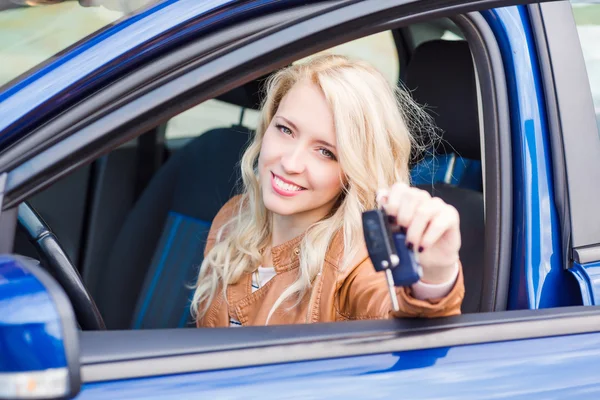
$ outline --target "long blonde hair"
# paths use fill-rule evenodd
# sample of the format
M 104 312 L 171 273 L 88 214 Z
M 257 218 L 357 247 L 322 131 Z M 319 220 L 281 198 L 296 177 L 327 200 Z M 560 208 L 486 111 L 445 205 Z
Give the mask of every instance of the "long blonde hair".
M 244 153 L 241 162 L 243 189 L 237 212 L 218 232 L 216 243 L 202 262 L 191 306 L 192 316 L 202 319 L 220 286 L 225 294 L 227 285 L 234 284 L 245 274 L 254 272 L 261 263 L 263 251 L 271 244 L 271 215 L 263 204 L 258 176 L 257 163 L 263 137 L 283 98 L 297 82 L 308 81 L 317 85 L 324 94 L 334 118 L 339 163 L 346 183 L 336 206 L 327 218 L 313 224 L 306 232 L 300 244 L 298 278 L 280 296 L 270 311 L 267 323 L 273 313 L 286 299 L 294 297 L 298 303 L 311 290 L 313 281 L 322 268 L 328 247 L 337 231 L 343 232 L 344 255 L 340 266 L 340 270 L 346 269 L 363 242 L 361 216 L 363 211 L 376 207 L 375 198 L 377 189 L 390 186 L 397 181 L 410 182 L 408 165 L 411 151 L 416 145 L 408 127 L 429 122 L 428 117 L 406 91 L 389 84 L 381 73 L 368 63 L 336 55 L 322 55 L 277 71 L 268 80 L 258 128 L 252 142 Z

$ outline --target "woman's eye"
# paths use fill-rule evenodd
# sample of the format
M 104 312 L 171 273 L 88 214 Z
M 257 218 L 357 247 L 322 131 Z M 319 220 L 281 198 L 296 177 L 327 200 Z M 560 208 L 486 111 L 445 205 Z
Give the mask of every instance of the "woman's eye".
M 323 156 L 324 156 L 333 160 L 336 160 L 336 158 L 334 154 L 329 150 L 324 148 L 320 148 L 319 150 Z
M 292 131 L 287 127 L 283 125 L 279 124 L 277 124 L 276 127 L 283 133 L 287 135 L 292 135 Z

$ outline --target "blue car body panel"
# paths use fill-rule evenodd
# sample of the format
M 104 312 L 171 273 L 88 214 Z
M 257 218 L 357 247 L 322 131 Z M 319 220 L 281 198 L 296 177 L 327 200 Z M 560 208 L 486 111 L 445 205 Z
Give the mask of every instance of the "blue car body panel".
M 513 197 L 513 246 L 511 280 L 508 304 L 508 309 L 533 309 L 569 305 L 578 297 L 567 283 L 569 279 L 568 273 L 563 269 L 558 215 L 553 201 L 554 195 L 549 138 L 546 123 L 545 107 L 538 62 L 526 6 L 494 9 L 484 13 L 498 41 L 504 62 L 509 94 L 512 131 L 514 192 Z
M 561 397 L 598 398 L 600 391 L 600 378 L 590 372 L 600 368 L 600 334 L 581 335 L 514 341 L 315 361 L 89 384 L 83 387 L 78 399 L 131 398 L 247 397 L 280 398 L 291 392 L 298 396 L 363 398 L 370 397 L 376 392 L 380 397 L 431 398 L 451 397 L 465 399 L 481 399 L 486 394 L 503 393 L 518 398 L 547 398 L 548 392 Z M 576 266 L 572 272 L 590 281 L 578 288 L 568 284 L 570 273 L 563 270 L 559 224 L 555 206 L 549 141 L 539 67 L 526 6 L 490 10 L 483 13 L 497 38 L 504 61 L 510 105 L 513 154 L 514 198 L 512 271 L 508 304 L 508 309 L 532 309 L 576 304 L 584 292 L 584 304 L 598 304 L 592 281 L 598 280 L 598 265 Z M 4 146 L 43 122 L 51 114 L 146 61 L 184 43 L 189 39 L 249 16 L 297 3 L 293 1 L 257 1 L 235 2 L 231 0 L 173 0 L 164 2 L 105 30 L 44 66 L 25 79 L 0 93 L 0 146 Z M 24 277 L 10 278 L 22 288 L 26 296 L 12 299 L 0 298 L 0 338 L 5 338 L 8 326 L 2 309 L 34 297 L 36 289 Z M 0 278 L 8 271 L 15 274 L 11 261 L 0 258 Z M 49 360 L 60 352 L 47 345 L 37 356 Z M 0 349 L 4 349 L 11 342 L 0 342 Z M 0 368 L 22 368 L 18 366 L 3 366 L 0 358 Z
M 534 399 L 560 398 L 597 399 L 600 395 L 600 376 L 594 373 L 600 366 L 600 334 L 578 335 L 444 348 L 296 363 L 142 379 L 84 385 L 77 400 L 94 400 L 118 397 L 122 399 L 205 398 L 252 398 L 269 399 L 294 398 L 328 399 L 333 398 L 356 399 L 379 398 L 426 399 L 470 399 L 501 398 Z

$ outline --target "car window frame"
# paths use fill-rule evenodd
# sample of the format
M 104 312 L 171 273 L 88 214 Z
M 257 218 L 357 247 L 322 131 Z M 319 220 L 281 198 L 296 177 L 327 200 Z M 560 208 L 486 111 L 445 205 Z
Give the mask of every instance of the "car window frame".
M 307 324 L 244 328 L 170 329 L 133 331 L 81 332 L 79 336 L 81 354 L 81 375 L 83 384 L 200 372 L 265 365 L 409 351 L 531 339 L 598 332 L 600 321 L 600 306 L 574 306 L 550 309 L 507 311 L 432 319 L 398 319 L 343 322 L 327 324 Z
M 15 188 L 19 188 L 19 182 L 25 182 L 34 175 L 40 181 L 36 183 L 47 185 L 98 155 L 107 152 L 109 147 L 131 140 L 137 134 L 148 129 L 152 123 L 151 118 L 138 116 L 139 119 L 131 120 L 130 116 L 136 114 L 124 110 L 129 106 L 139 101 L 140 97 L 132 101 L 128 98 L 121 100 L 125 105 L 119 109 L 119 102 L 110 102 L 111 106 L 117 108 L 116 113 L 122 118 L 127 118 L 127 127 L 135 127 L 137 133 L 121 134 L 122 125 L 116 133 L 113 128 L 115 123 L 114 114 L 106 114 L 101 117 L 91 116 L 88 122 L 84 119 L 80 124 L 89 123 L 86 127 L 76 126 L 70 131 L 60 131 L 64 136 L 71 135 L 24 162 L 8 173 L 6 200 L 3 205 L 5 209 L 13 206 L 37 189 L 34 185 L 23 191 L 16 192 Z M 484 310 L 500 310 L 506 307 L 505 301 L 508 284 L 508 276 L 510 268 L 510 256 L 511 228 L 508 222 L 510 218 L 494 218 L 499 215 L 511 215 L 510 194 L 510 188 L 512 183 L 510 175 L 510 156 L 507 152 L 510 146 L 503 146 L 499 154 L 500 148 L 495 145 L 486 146 L 488 154 L 486 158 L 497 163 L 493 168 L 487 168 L 486 173 L 503 175 L 507 179 L 501 180 L 495 179 L 497 188 L 491 189 L 489 197 L 490 201 L 487 208 L 491 216 L 487 225 L 489 230 L 487 235 L 486 244 L 491 250 L 486 252 L 486 262 L 494 266 L 493 276 L 487 277 L 486 281 L 493 286 L 481 292 L 483 296 L 488 296 L 483 302 Z M 339 37 L 328 42 L 324 41 L 314 44 L 314 40 L 306 39 L 304 54 L 310 54 L 314 52 L 314 47 L 327 48 L 334 44 L 376 32 L 389 29 L 411 21 L 415 17 L 411 15 L 405 18 L 399 17 L 390 22 L 388 18 L 382 17 L 385 23 L 374 23 L 370 26 L 363 23 L 360 30 L 350 30 L 340 33 Z M 486 135 L 492 131 L 496 142 L 510 139 L 503 139 L 499 132 L 506 128 L 497 128 L 498 120 L 502 120 L 508 126 L 508 108 L 505 94 L 498 97 L 498 93 L 493 93 L 494 98 L 503 100 L 495 104 L 502 103 L 503 112 L 496 109 L 492 115 L 488 114 L 487 123 L 491 129 L 485 129 Z M 176 102 L 178 108 L 185 108 L 190 105 L 199 103 L 205 98 L 212 98 L 231 87 L 244 82 L 238 81 L 235 85 L 218 78 L 219 88 L 214 88 L 206 93 L 197 92 L 187 89 L 187 94 L 191 93 L 195 100 L 182 101 L 179 97 Z M 264 68 L 251 74 L 244 70 L 243 77 L 236 77 L 231 74 L 230 53 L 221 58 L 211 57 L 214 63 L 220 63 L 220 67 L 211 66 L 209 75 L 213 72 L 213 78 L 219 74 L 225 75 L 219 68 L 227 70 L 228 79 L 248 80 L 262 75 L 267 72 Z M 171 82 L 164 84 L 159 81 L 152 81 L 151 85 L 142 92 L 141 97 L 148 96 L 153 91 L 172 90 L 168 86 Z M 348 18 L 344 9 L 332 11 L 343 19 L 347 19 L 355 25 L 363 16 L 360 7 L 357 16 Z M 270 40 L 277 35 L 291 35 L 292 40 L 297 40 L 298 34 L 290 27 L 286 27 L 270 36 Z M 501 57 L 497 54 L 496 61 L 498 68 L 495 79 L 503 79 L 503 74 Z M 192 78 L 193 83 L 189 82 L 182 84 L 180 80 L 176 83 L 179 87 L 192 88 L 197 82 L 197 78 Z M 502 90 L 504 81 L 488 85 L 488 90 Z M 237 48 L 240 52 L 247 51 L 256 41 L 252 38 L 246 47 Z M 281 62 L 284 66 L 291 57 L 299 57 L 299 53 L 292 50 L 293 56 L 288 55 Z M 309 20 L 304 20 L 299 23 L 320 26 L 320 22 Z M 185 76 L 180 71 L 176 71 L 173 82 Z M 439 15 L 439 10 L 434 8 L 428 12 L 436 17 Z M 253 60 L 256 56 L 252 49 L 246 56 Z M 78 151 L 74 151 L 73 146 L 82 146 L 82 152 L 77 156 Z M 204 65 L 190 71 L 197 71 L 204 67 L 204 75 L 209 68 Z M 175 101 L 170 99 L 169 107 L 175 107 Z M 104 111 L 109 113 L 115 109 L 110 107 Z M 279 44 L 275 46 L 281 51 L 283 45 Z M 90 134 L 90 129 L 97 129 L 94 134 Z M 310 37 L 304 29 L 302 35 Z M 104 143 L 98 143 L 98 139 L 108 141 Z M 275 41 L 280 44 L 280 37 Z M 495 41 L 488 37 L 490 43 Z M 497 176 L 493 174 L 488 180 Z M 499 208 L 502 207 L 501 212 L 496 212 Z M 500 203 L 494 206 L 493 201 Z M 315 18 L 323 18 L 322 14 Z M 148 68 L 155 69 L 152 64 Z M 486 82 L 487 78 L 479 80 Z M 132 105 L 138 107 L 139 103 Z M 165 79 L 174 77 L 162 77 Z M 70 162 L 77 159 L 75 163 Z M 165 107 L 164 102 L 161 107 Z M 37 174 L 33 173 L 37 169 Z M 175 113 L 178 111 L 169 111 Z
M 274 65 L 283 65 L 292 58 L 297 58 L 299 54 L 310 54 L 314 52 L 313 46 L 330 47 L 330 43 L 324 41 L 314 45 L 314 38 L 309 34 L 302 38 L 304 42 L 298 39 L 298 35 L 303 35 L 307 33 L 291 33 L 290 26 L 271 36 L 276 37 L 280 47 L 290 43 L 281 42 L 282 37 L 290 41 L 293 45 L 288 49 L 288 53 L 280 55 L 281 59 L 276 61 L 272 61 L 267 65 L 252 71 L 240 71 L 239 69 L 248 65 L 240 61 L 240 66 L 223 65 L 232 60 L 225 56 L 213 59 L 211 63 L 196 66 L 196 71 L 210 67 L 213 74 L 211 79 L 216 80 L 216 77 L 222 77 L 227 71 L 228 79 L 220 82 L 219 88 L 199 85 L 201 89 L 195 94 L 190 88 L 182 94 L 173 95 L 172 88 L 168 83 L 155 82 L 137 93 L 133 100 L 126 99 L 128 105 L 144 109 L 146 114 L 140 113 L 133 120 L 126 105 L 116 110 L 108 108 L 103 115 L 92 118 L 84 127 L 80 127 L 58 142 L 30 158 L 26 163 L 17 165 L 13 170 L 9 171 L 6 196 L 8 201 L 3 204 L 4 209 L 13 207 L 31 191 L 36 190 L 43 185 L 58 178 L 84 162 L 88 162 L 94 157 L 105 152 L 119 143 L 129 140 L 145 130 L 151 122 L 144 123 L 143 119 L 156 108 L 156 101 L 152 102 L 148 97 L 153 93 L 164 90 L 160 103 L 161 108 L 167 105 L 175 107 L 168 112 L 177 113 L 177 107 L 183 109 L 200 102 L 204 98 L 211 98 L 238 84 L 262 75 L 266 69 L 272 70 Z M 361 19 L 366 16 L 373 17 L 366 12 L 353 19 L 346 9 L 334 11 L 341 19 L 345 18 L 346 24 L 334 20 L 330 22 L 346 29 L 350 26 L 358 27 L 351 33 L 337 31 L 337 37 L 330 32 L 336 29 L 320 30 L 336 38 L 329 40 L 338 41 L 344 41 L 353 36 L 362 36 L 371 31 L 382 31 L 398 26 L 403 23 L 409 23 L 415 20 L 445 16 L 472 8 L 467 6 L 459 7 L 455 5 L 449 7 L 442 12 L 434 6 L 428 4 L 429 8 L 424 6 L 425 10 L 402 17 L 397 18 L 391 21 L 381 22 L 375 18 L 371 25 L 366 24 Z M 486 158 L 491 159 L 496 155 L 494 151 L 503 151 L 497 159 L 499 163 L 508 156 L 510 166 L 510 154 L 504 140 L 502 146 L 485 145 Z M 19 193 L 14 190 L 19 186 L 14 184 L 15 175 L 11 184 L 11 174 L 18 170 L 21 183 L 34 183 L 29 189 Z M 356 11 L 365 10 L 360 7 L 367 7 L 373 14 L 382 13 L 381 9 L 370 10 L 375 7 L 374 2 L 366 2 L 357 4 L 353 4 L 347 7 L 358 7 Z M 488 117 L 494 119 L 503 119 L 506 123 L 508 120 L 508 113 L 506 104 L 504 104 L 504 111 Z M 125 122 L 121 121 L 113 121 L 112 125 L 105 126 L 106 118 L 113 117 L 115 113 L 121 115 Z M 41 157 L 47 156 L 51 153 L 51 161 L 41 168 L 35 163 Z M 181 78 L 189 76 L 177 70 L 177 75 L 169 78 L 173 82 L 181 83 Z M 464 25 L 473 24 L 472 20 L 479 16 L 481 21 L 481 16 L 477 13 L 471 13 Z M 498 194 L 505 199 L 507 195 L 512 196 L 511 190 L 504 189 Z M 125 127 L 127 134 L 115 135 L 115 125 L 121 130 Z M 413 322 L 411 326 L 416 327 L 430 323 L 422 320 Z M 496 174 L 499 172 L 491 168 L 486 168 L 486 174 Z M 501 234 L 511 239 L 510 227 Z M 245 48 L 237 48 L 237 50 L 249 52 L 252 47 L 248 44 Z M 413 9 L 404 4 L 404 8 L 397 6 L 400 12 Z M 252 54 L 249 58 L 255 60 L 265 55 Z M 307 20 L 300 23 L 310 25 L 316 21 Z M 79 146 L 79 150 L 73 153 L 72 144 Z M 500 168 L 500 170 L 510 174 L 510 168 Z M 477 314 L 474 318 L 484 318 L 486 314 Z M 503 215 L 505 223 L 510 224 L 510 219 Z M 316 17 L 326 19 L 332 17 L 328 15 Z M 423 338 L 419 345 L 424 345 L 427 339 Z M 509 259 L 510 250 L 503 255 Z M 94 135 L 90 135 L 93 131 L 90 127 L 97 129 Z M 101 334 L 92 331 L 89 336 Z M 189 96 L 181 103 L 183 95 Z M 492 254 L 491 257 L 499 257 L 499 254 Z M 493 228 L 500 229 L 500 223 Z M 502 307 L 502 304 L 497 304 L 493 307 Z M 43 178 L 46 182 L 35 181 Z M 503 181 L 498 180 L 498 184 L 503 185 Z M 65 164 L 66 158 L 69 158 L 69 163 Z M 499 97 L 495 97 L 493 101 L 498 101 Z M 489 240 L 498 240 L 495 236 Z M 510 240 L 506 240 L 508 244 L 510 247 Z M 441 330 L 448 332 L 442 326 Z M 121 114 L 128 114 L 126 118 Z M 82 333 L 83 337 L 89 333 Z M 482 69 L 478 68 L 478 74 Z M 498 76 L 498 80 L 504 77 Z M 215 65 L 219 68 L 213 69 Z M 505 200 L 503 206 L 507 205 Z M 382 3 L 375 3 L 379 6 Z M 375 323 L 375 320 L 368 323 Z M 398 321 L 391 321 L 397 324 Z M 496 61 L 501 63 L 501 59 Z M 266 329 L 275 329 L 271 327 Z M 501 84 L 498 89 L 502 88 Z
M 57 140 L 55 135 L 62 134 L 63 140 L 28 159 L 9 172 L 4 208 L 10 208 L 37 190 L 36 185 L 47 185 L 94 158 L 107 152 L 107 147 L 117 145 L 133 139 L 140 132 L 152 128 L 154 118 L 161 114 L 161 121 L 208 98 L 213 98 L 242 83 L 262 76 L 278 66 L 286 65 L 291 61 L 355 38 L 394 28 L 417 19 L 414 13 L 404 12 L 415 7 L 412 2 L 398 1 L 397 4 L 352 3 L 346 7 L 333 9 L 329 14 L 320 13 L 311 20 L 302 15 L 301 21 L 293 27 L 288 24 L 267 29 L 263 41 L 279 50 L 270 57 L 280 57 L 278 61 L 269 59 L 265 65 L 250 73 L 243 65 L 232 68 L 232 52 L 255 63 L 262 51 L 256 45 L 258 39 L 252 36 L 232 45 L 237 49 L 228 54 L 229 48 L 221 49 L 205 57 L 213 65 L 209 68 L 200 61 L 182 66 L 190 72 L 174 71 L 140 89 L 139 79 L 133 73 L 131 78 L 136 84 L 132 93 L 121 99 L 108 101 L 109 106 L 89 117 L 90 107 L 84 107 L 95 100 L 90 99 L 82 105 L 83 112 L 72 111 L 76 117 L 58 119 L 44 128 L 44 135 Z M 494 147 L 511 139 L 498 133 L 508 128 L 509 115 L 506 94 L 500 95 L 504 88 L 502 61 L 496 46 L 495 63 L 486 58 L 485 64 L 495 64 L 496 74 L 479 71 L 481 83 L 490 79 L 501 80 L 485 87 L 496 100 L 490 106 L 495 110 L 484 116 L 486 127 L 484 131 L 495 144 L 486 147 L 485 159 L 496 164 L 486 170 L 486 181 L 495 183 L 486 187 L 486 238 L 485 265 L 489 265 L 490 273 L 485 272 L 487 289 L 482 291 L 482 311 L 505 309 L 509 282 L 512 227 L 509 223 L 512 208 L 512 180 L 509 167 L 501 167 L 510 165 L 510 146 Z M 162 92 L 174 96 L 173 91 L 182 89 L 189 99 L 162 99 L 160 109 L 168 109 L 171 114 L 167 116 L 158 111 L 131 119 L 135 112 L 125 109 L 157 101 L 152 95 Z M 418 18 L 447 16 L 465 7 L 454 7 L 443 13 L 435 6 L 429 5 Z M 106 104 L 112 89 L 118 93 L 132 91 L 124 82 L 97 95 Z M 405 16 L 392 19 L 377 12 L 383 9 L 391 9 Z M 202 79 L 218 81 L 219 86 L 208 89 L 200 83 Z M 146 67 L 154 75 L 161 70 L 159 61 Z M 32 175 L 36 175 L 37 182 L 31 181 L 32 186 L 20 188 Z M 496 43 L 490 31 L 486 40 L 490 43 Z M 136 132 L 121 134 L 123 129 L 135 128 Z M 370 24 L 363 19 L 372 19 L 374 15 L 379 17 Z M 331 30 L 337 30 L 339 36 L 333 38 Z M 316 37 L 326 31 L 326 39 Z M 301 52 L 294 50 L 300 46 L 305 46 Z M 336 16 L 335 23 L 326 19 Z M 478 34 L 473 34 L 473 40 L 479 40 Z M 34 141 L 39 133 L 30 135 Z M 220 59 L 218 52 L 227 53 Z M 52 129 L 53 123 L 62 128 Z M 0 155 L 0 169 L 4 160 Z M 486 53 L 481 45 L 481 55 Z M 483 21 L 480 26 L 488 26 Z

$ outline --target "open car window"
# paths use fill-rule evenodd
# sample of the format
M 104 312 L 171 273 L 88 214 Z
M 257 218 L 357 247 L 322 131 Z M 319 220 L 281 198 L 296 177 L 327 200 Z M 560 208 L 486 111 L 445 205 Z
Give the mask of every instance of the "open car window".
M 28 200 L 50 225 L 79 271 L 110 329 L 149 329 L 193 326 L 189 310 L 189 301 L 203 256 L 206 238 L 212 221 L 219 210 L 238 190 L 240 157 L 256 129 L 265 80 L 263 76 L 179 113 L 133 140 L 70 175 Z M 418 102 L 436 106 L 436 115 L 449 116 L 453 89 L 449 83 L 460 85 L 466 99 L 461 111 L 463 119 L 473 123 L 456 128 L 451 119 L 440 120 L 440 127 L 450 145 L 456 144 L 451 136 L 468 137 L 468 146 L 459 148 L 461 155 L 437 154 L 415 166 L 413 183 L 429 190 L 436 185 L 448 186 L 448 190 L 467 193 L 471 200 L 461 195 L 458 207 L 468 207 L 470 218 L 465 218 L 465 232 L 473 236 L 464 247 L 469 293 L 474 294 L 465 301 L 465 312 L 481 311 L 481 298 L 484 229 L 482 176 L 476 87 L 472 56 L 465 40 L 447 40 L 448 32 L 461 30 L 448 19 L 439 30 L 436 23 L 420 24 L 421 31 L 429 30 L 428 39 L 412 50 L 410 63 L 406 63 L 406 69 L 413 72 L 405 82 L 399 82 L 401 60 L 393 32 L 387 30 L 314 53 L 335 53 L 366 60 L 379 68 L 391 84 L 408 86 L 415 96 L 424 93 Z M 448 75 L 443 63 L 430 62 L 431 55 L 443 56 L 456 68 L 465 71 L 460 77 Z M 15 245 L 16 253 L 33 255 L 22 236 Z M 432 83 L 440 87 L 432 98 L 420 88 Z M 438 169 L 440 174 L 425 174 Z
M 239 87 L 224 95 L 203 102 L 171 118 L 161 125 L 112 151 L 90 165 L 83 166 L 50 187 L 27 200 L 51 227 L 71 260 L 77 267 L 110 328 L 129 329 L 191 327 L 188 299 L 197 274 L 210 224 L 220 207 L 232 196 L 239 179 L 237 164 L 242 151 L 258 124 L 262 77 L 255 83 Z M 346 43 L 324 51 L 365 59 L 379 67 L 391 84 L 398 84 L 399 62 L 392 31 L 385 31 L 380 33 Z M 15 252 L 39 257 L 20 232 L 15 243 Z M 139 237 L 137 233 L 142 224 L 148 241 L 143 238 L 134 245 L 121 246 L 132 238 Z M 116 265 L 139 265 L 142 270 L 126 272 Z M 114 279 L 126 283 L 128 295 L 116 289 Z M 140 219 L 135 214 L 139 206 L 151 213 Z M 165 193 L 178 193 L 166 203 L 160 199 Z M 160 305 L 165 298 L 172 299 Z M 159 314 L 156 307 L 163 309 Z

